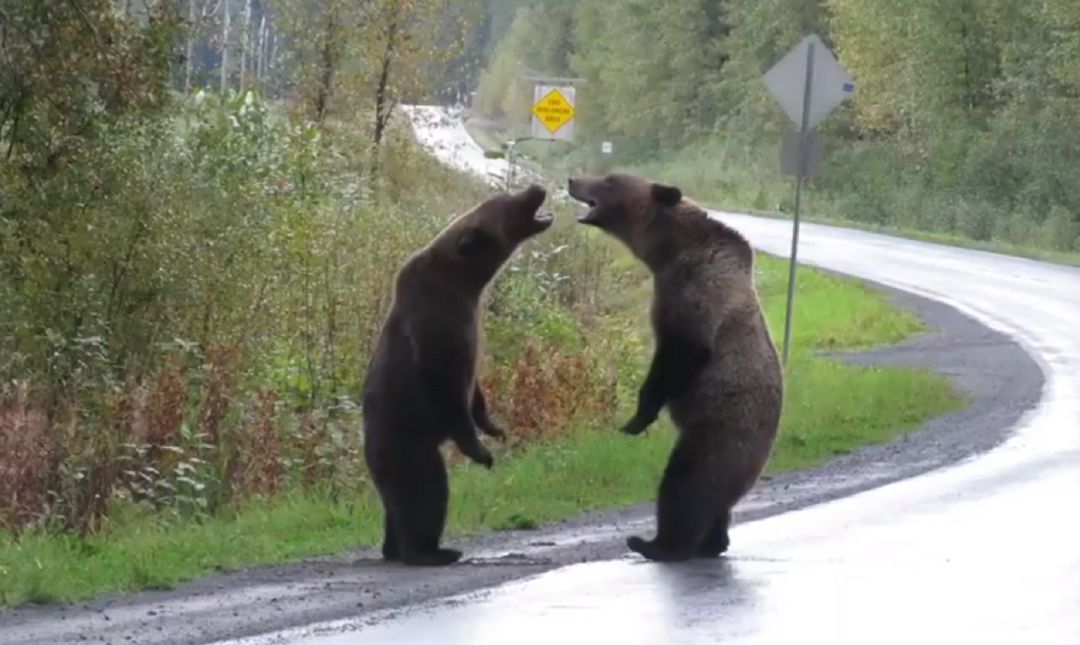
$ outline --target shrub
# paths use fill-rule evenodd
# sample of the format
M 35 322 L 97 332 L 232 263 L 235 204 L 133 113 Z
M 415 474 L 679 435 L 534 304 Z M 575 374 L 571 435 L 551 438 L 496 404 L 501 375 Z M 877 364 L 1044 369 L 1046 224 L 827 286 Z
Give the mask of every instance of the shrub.
M 272 498 L 295 486 L 336 493 L 365 485 L 357 400 L 370 351 L 389 305 L 394 274 L 407 256 L 426 243 L 452 216 L 482 199 L 484 187 L 436 164 L 396 123 L 383 147 L 379 182 L 365 176 L 364 136 L 342 122 L 320 128 L 287 119 L 276 106 L 248 93 L 221 97 L 198 94 L 168 118 L 129 116 L 86 143 L 71 163 L 32 185 L 8 167 L 1 176 L 0 229 L 0 293 L 10 304 L 0 324 L 0 380 L 26 382 L 25 390 L 4 391 L 0 408 L 0 523 L 10 531 L 38 525 L 88 534 L 100 528 L 116 506 L 174 515 L 212 513 L 255 496 Z M 618 353 L 602 340 L 608 332 L 589 322 L 602 313 L 613 282 L 611 246 L 567 221 L 517 254 L 492 288 L 487 319 L 491 380 L 503 412 L 525 440 L 562 432 L 607 414 L 613 398 Z
M 0 391 L 0 527 L 10 528 L 33 524 L 40 521 L 45 515 L 48 499 L 47 492 L 53 454 L 48 428 L 48 420 L 44 410 L 31 399 L 28 385 L 24 382 Z

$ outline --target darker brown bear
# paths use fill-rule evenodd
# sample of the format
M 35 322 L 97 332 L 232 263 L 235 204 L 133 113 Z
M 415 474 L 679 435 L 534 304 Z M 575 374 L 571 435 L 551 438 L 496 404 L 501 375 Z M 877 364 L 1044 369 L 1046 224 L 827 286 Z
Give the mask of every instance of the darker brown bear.
M 493 457 L 479 440 L 478 430 L 498 438 L 504 434 L 489 418 L 476 375 L 479 334 L 479 303 L 485 288 L 520 243 L 550 227 L 551 215 L 537 215 L 546 195 L 540 186 L 531 186 L 520 193 L 496 195 L 450 223 L 429 245 L 408 259 L 397 275 L 392 305 L 368 367 L 363 393 L 365 458 L 384 507 L 385 533 L 382 551 L 385 558 L 415 565 L 437 566 L 453 563 L 461 557 L 460 551 L 439 548 L 449 500 L 447 473 L 439 448 L 448 438 L 471 460 L 491 468 Z
M 728 548 L 732 506 L 752 487 L 769 457 L 777 433 L 783 398 L 783 376 L 776 349 L 765 323 L 753 279 L 753 253 L 749 244 L 737 231 L 709 217 L 703 210 L 683 199 L 679 188 L 657 184 L 632 175 L 613 174 L 600 178 L 587 177 L 570 179 L 569 194 L 590 207 L 578 221 L 598 227 L 622 241 L 650 270 L 655 281 L 651 316 L 655 341 L 653 360 L 640 391 L 636 414 L 621 430 L 629 435 L 643 432 L 658 416 L 665 404 L 679 433 L 660 486 L 657 504 L 657 537 L 650 542 L 634 535 L 626 541 L 631 549 L 652 560 L 682 560 L 697 556 L 716 557 Z

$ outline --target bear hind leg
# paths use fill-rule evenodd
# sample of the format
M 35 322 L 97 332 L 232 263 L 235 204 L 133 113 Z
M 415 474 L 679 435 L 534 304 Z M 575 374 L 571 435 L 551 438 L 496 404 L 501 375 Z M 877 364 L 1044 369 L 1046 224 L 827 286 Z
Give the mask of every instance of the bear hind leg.
M 382 546 L 382 554 L 385 560 L 394 561 L 400 559 L 400 550 L 395 527 L 395 521 L 393 516 L 387 508 L 385 513 L 384 526 L 384 538 Z
M 627 541 L 627 547 L 648 559 L 658 561 L 681 561 L 693 558 L 697 548 L 712 526 L 715 518 L 715 505 L 711 499 L 711 488 L 702 467 L 681 437 L 672 452 L 661 483 L 657 503 L 657 534 L 654 540 L 647 541 L 637 536 L 630 537 Z
M 728 534 L 731 518 L 731 509 L 725 509 L 718 514 L 712 526 L 696 550 L 697 556 L 705 558 L 715 558 L 726 552 L 731 542 Z
M 394 531 L 398 539 L 400 560 L 405 564 L 417 566 L 445 566 L 458 561 L 462 556 L 461 551 L 439 547 L 445 523 L 449 494 L 446 468 L 440 453 L 436 450 L 418 463 L 418 470 L 402 496 L 401 504 L 391 512 L 395 522 Z
M 748 491 L 756 479 L 756 475 L 750 476 L 745 469 L 728 472 L 721 480 L 720 488 L 723 492 L 719 500 L 715 519 L 710 529 L 697 549 L 697 556 L 707 558 L 715 558 L 726 552 L 730 545 L 730 537 L 729 532 L 732 519 L 732 510 L 737 503 Z

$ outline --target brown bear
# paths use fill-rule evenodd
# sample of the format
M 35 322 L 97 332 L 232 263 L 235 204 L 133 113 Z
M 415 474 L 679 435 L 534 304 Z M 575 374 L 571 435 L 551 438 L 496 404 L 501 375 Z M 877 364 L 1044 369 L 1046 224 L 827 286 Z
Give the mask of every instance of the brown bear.
M 544 189 L 534 185 L 516 194 L 499 193 L 450 223 L 429 245 L 415 253 L 403 265 L 396 278 L 392 304 L 367 369 L 362 405 L 365 459 L 385 510 L 383 557 L 412 565 L 439 566 L 457 562 L 462 552 L 440 547 L 449 494 L 446 468 L 439 448 L 448 438 L 470 459 L 490 468 L 494 459 L 479 439 L 477 430 L 501 439 L 503 431 L 490 420 L 476 374 L 480 328 L 480 299 L 485 288 L 521 243 L 547 229 L 553 221 L 551 214 L 537 214 L 547 195 Z
M 771 453 L 780 420 L 784 388 L 783 375 L 776 348 L 764 319 L 754 281 L 754 254 L 745 237 L 683 198 L 680 189 L 626 174 L 611 174 L 601 177 L 578 177 L 569 180 L 569 194 L 589 207 L 577 220 L 596 227 L 620 240 L 653 273 L 654 291 L 651 315 L 655 346 L 651 364 L 639 392 L 636 413 L 620 430 L 634 436 L 653 424 L 665 404 L 679 434 L 662 478 L 657 503 L 657 536 L 651 542 L 635 536 L 626 540 L 629 548 L 650 560 L 669 561 L 718 556 L 728 548 L 732 506 L 754 485 Z

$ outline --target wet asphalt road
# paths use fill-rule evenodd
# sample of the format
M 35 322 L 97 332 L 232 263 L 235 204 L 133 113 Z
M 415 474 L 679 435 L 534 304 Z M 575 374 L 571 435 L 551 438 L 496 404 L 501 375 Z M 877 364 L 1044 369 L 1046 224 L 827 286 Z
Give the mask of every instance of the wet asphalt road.
M 560 568 L 502 586 L 354 621 L 311 626 L 273 637 L 273 641 L 316 645 L 406 643 L 472 644 L 585 643 L 946 643 L 1080 645 L 1080 270 L 990 254 L 816 225 L 805 225 L 799 260 L 948 302 L 992 328 L 1016 338 L 1039 363 L 1046 377 L 1040 404 L 1023 416 L 1009 439 L 991 451 L 949 467 L 830 502 L 735 526 L 729 556 L 721 560 L 670 565 L 649 563 L 632 556 Z M 721 218 L 743 231 L 758 249 L 786 257 L 791 232 L 788 222 L 719 213 Z

